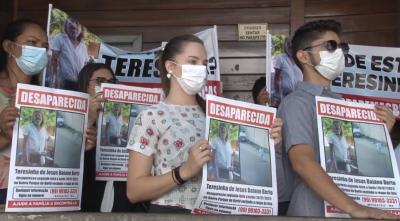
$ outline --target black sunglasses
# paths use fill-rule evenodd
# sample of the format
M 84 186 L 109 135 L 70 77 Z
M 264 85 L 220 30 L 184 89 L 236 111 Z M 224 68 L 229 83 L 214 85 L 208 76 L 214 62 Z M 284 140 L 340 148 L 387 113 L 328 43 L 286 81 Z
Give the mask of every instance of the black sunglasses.
M 323 42 L 319 44 L 312 46 L 306 47 L 302 50 L 306 50 L 323 45 L 330 53 L 334 52 L 337 48 L 341 48 L 343 52 L 343 53 L 347 54 L 348 53 L 350 48 L 349 49 L 349 44 L 343 42 L 338 44 L 335 40 L 330 40 Z
M 94 79 L 91 79 L 91 81 L 94 80 L 96 81 L 96 84 L 101 85 L 103 83 L 110 83 L 114 84 L 119 82 L 118 81 L 116 78 L 107 79 L 103 77 L 98 77 Z

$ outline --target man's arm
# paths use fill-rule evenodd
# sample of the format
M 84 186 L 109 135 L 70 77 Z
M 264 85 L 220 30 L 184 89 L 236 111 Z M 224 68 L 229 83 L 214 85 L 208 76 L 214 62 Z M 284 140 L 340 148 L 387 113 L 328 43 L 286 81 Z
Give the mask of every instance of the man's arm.
M 392 214 L 388 214 L 381 210 L 362 206 L 358 204 L 354 201 L 342 191 L 336 185 L 315 159 L 315 154 L 311 146 L 302 144 L 291 146 L 288 153 L 290 161 L 294 170 L 312 190 L 318 194 L 321 198 L 330 203 L 339 209 L 349 214 L 354 218 L 365 218 L 388 219 L 398 219 L 398 217 Z

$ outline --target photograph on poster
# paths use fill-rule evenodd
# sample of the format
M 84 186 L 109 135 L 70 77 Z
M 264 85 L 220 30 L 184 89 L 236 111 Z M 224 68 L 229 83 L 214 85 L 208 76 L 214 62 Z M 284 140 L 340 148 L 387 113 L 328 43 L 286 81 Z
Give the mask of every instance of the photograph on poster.
M 211 119 L 210 124 L 209 138 L 214 154 L 214 158 L 207 166 L 208 175 L 207 180 L 213 181 L 262 186 L 271 186 L 272 184 L 270 156 L 269 148 L 267 144 L 267 139 L 258 139 L 261 137 L 266 137 L 267 131 L 263 129 L 231 123 L 219 120 Z
M 54 8 L 51 12 L 51 20 L 49 34 L 50 48 L 51 54 L 48 66 L 46 70 L 45 85 L 51 87 L 63 89 L 74 89 L 78 81 L 78 74 L 85 64 L 92 62 L 98 57 L 100 45 L 100 39 L 95 35 L 90 32 L 74 18 L 62 11 Z
M 79 168 L 80 164 L 80 158 L 75 156 L 80 156 L 81 152 L 83 137 L 83 126 L 84 116 L 83 114 L 27 107 L 22 107 L 20 111 L 20 116 L 18 138 L 17 142 L 16 161 L 16 166 L 50 167 L 69 168 Z
M 23 107 L 20 110 L 19 132 L 18 135 L 16 157 L 16 166 L 31 166 L 35 167 L 46 166 L 53 166 L 55 143 L 56 119 L 56 111 L 35 108 Z
M 385 131 L 383 125 L 345 121 L 331 118 L 323 117 L 322 122 L 324 134 L 325 158 L 325 163 L 327 172 L 371 177 L 394 177 L 389 153 L 388 144 L 385 135 Z
M 138 108 L 131 108 L 135 105 L 118 102 L 106 101 L 104 105 L 104 110 L 102 122 L 101 137 L 101 146 L 123 147 L 127 147 L 127 141 L 129 133 L 129 123 L 131 118 L 135 118 L 138 113 Z

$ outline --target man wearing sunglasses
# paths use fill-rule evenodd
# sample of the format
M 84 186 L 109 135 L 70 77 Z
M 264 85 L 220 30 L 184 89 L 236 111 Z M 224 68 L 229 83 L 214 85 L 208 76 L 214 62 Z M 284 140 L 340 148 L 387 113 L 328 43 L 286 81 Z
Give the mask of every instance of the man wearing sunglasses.
M 295 90 L 283 100 L 278 110 L 278 115 L 284 122 L 283 131 L 283 146 L 284 152 L 282 157 L 287 183 L 283 188 L 290 193 L 290 204 L 286 215 L 291 216 L 324 216 L 324 200 L 353 217 L 358 218 L 397 219 L 398 217 L 380 210 L 359 205 L 355 201 L 340 190 L 320 165 L 318 133 L 315 102 L 315 96 L 322 96 L 336 98 L 341 98 L 330 90 L 330 83 L 344 71 L 344 53 L 348 52 L 349 46 L 341 41 L 341 25 L 334 20 L 321 20 L 307 23 L 298 29 L 295 33 L 292 40 L 292 52 L 296 63 L 303 72 L 303 82 L 298 83 Z

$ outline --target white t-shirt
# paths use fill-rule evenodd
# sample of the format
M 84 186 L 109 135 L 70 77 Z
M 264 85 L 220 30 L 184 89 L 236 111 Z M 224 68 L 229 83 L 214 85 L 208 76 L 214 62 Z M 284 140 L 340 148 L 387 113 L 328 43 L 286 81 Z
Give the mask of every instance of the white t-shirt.
M 87 52 L 87 48 L 83 40 L 75 47 L 72 43 L 66 33 L 61 33 L 53 38 L 51 42 L 51 49 L 59 53 L 59 73 L 60 80 L 65 79 L 71 81 L 77 82 L 78 78 L 78 74 L 85 64 L 89 59 L 89 56 Z
M 347 157 L 347 152 L 348 144 L 344 137 L 344 136 L 339 137 L 335 134 L 332 134 L 329 139 L 329 144 L 333 145 L 333 147 L 335 154 L 336 160 L 342 161 L 346 161 Z
M 153 166 L 155 175 L 161 175 L 169 172 L 188 160 L 188 151 L 200 138 L 204 138 L 205 122 L 205 115 L 199 106 L 195 105 L 191 106 L 173 105 L 161 102 L 152 106 L 140 113 L 136 120 L 130 136 L 127 148 L 147 156 L 154 156 Z M 201 174 L 186 182 L 185 184 L 174 189 L 159 198 L 152 201 L 152 203 L 160 205 L 177 206 L 189 209 L 193 209 L 201 184 Z
M 231 167 L 232 165 L 232 155 L 233 151 L 232 149 L 229 141 L 224 141 L 219 137 L 218 137 L 214 139 L 212 143 L 212 147 L 215 151 L 215 161 L 217 165 L 218 168 L 222 168 L 227 169 Z
M 120 115 L 119 117 L 116 116 L 112 113 L 111 113 L 107 115 L 106 122 L 108 125 L 108 136 L 112 137 L 116 137 L 120 136 L 120 134 L 121 128 L 123 124 L 123 121 Z
M 39 153 L 44 151 L 45 149 L 46 142 L 47 138 L 47 133 L 44 127 L 41 127 L 39 130 L 34 124 L 30 123 L 29 125 L 25 127 L 23 131 L 23 135 L 27 138 L 26 146 L 29 153 L 34 153 L 39 154 Z

